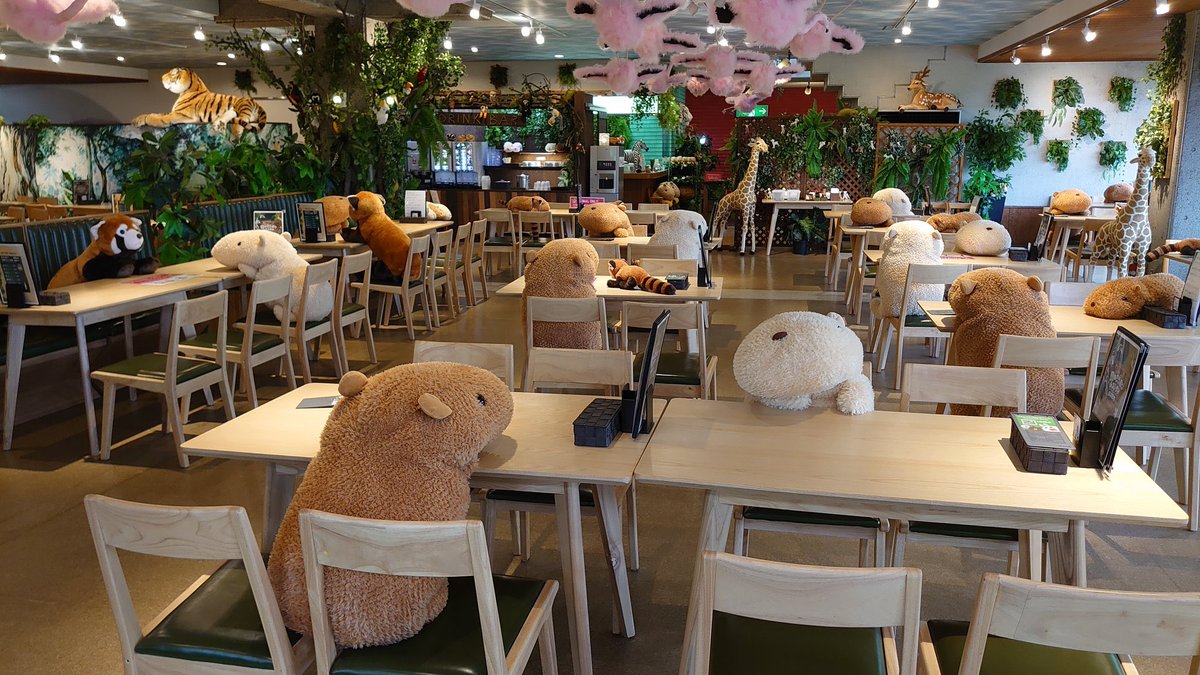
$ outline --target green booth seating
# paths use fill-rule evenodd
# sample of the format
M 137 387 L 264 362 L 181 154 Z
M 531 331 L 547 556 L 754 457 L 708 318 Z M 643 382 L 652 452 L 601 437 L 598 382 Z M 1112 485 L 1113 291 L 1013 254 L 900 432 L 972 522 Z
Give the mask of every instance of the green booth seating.
M 26 223 L 24 227 L 24 240 L 34 282 L 38 289 L 44 290 L 58 270 L 82 253 L 92 242 L 91 227 L 103 217 L 95 215 L 89 215 L 52 220 Z M 143 256 L 154 256 L 154 238 L 147 236 Z M 146 221 L 146 212 L 131 212 L 126 215 Z
M 284 194 L 229 200 L 223 203 L 217 202 L 208 202 L 197 207 L 196 214 L 202 218 L 211 218 L 219 222 L 219 235 L 204 242 L 204 246 L 210 247 L 222 236 L 238 231 L 251 229 L 253 225 L 253 215 L 255 211 L 284 211 L 285 230 L 290 233 L 299 232 L 296 208 L 298 204 L 313 201 L 314 197 L 311 193 L 288 193 Z

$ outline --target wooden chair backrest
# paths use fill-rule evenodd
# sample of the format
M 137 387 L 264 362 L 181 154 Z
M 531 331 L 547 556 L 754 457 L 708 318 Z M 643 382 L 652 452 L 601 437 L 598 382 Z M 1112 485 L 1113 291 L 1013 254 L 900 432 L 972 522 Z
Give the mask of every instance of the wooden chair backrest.
M 13 218 L 19 221 L 22 221 L 26 219 L 26 210 L 24 207 L 16 206 L 9 206 L 6 210 L 6 216 Z
M 1086 373 L 1082 390 L 1083 398 L 1080 410 L 1083 419 L 1088 419 L 1091 411 L 1091 402 L 1099 359 L 1101 338 L 1091 336 L 1044 338 L 1022 336 L 1000 335 L 993 365 L 994 369 L 1006 366 L 1026 368 L 1084 368 Z
M 1169 367 L 1186 367 L 1200 365 L 1200 338 L 1179 336 L 1153 336 L 1141 338 L 1148 344 L 1149 350 L 1146 360 L 1146 366 Z
M 479 219 L 470 222 L 470 245 L 469 249 L 472 256 L 482 256 L 484 252 L 484 245 L 487 238 L 487 227 L 488 221 L 485 219 Z M 468 260 L 468 264 L 472 261 Z
M 977 213 L 981 204 L 981 196 L 975 196 L 971 201 L 968 211 L 972 213 Z
M 276 672 L 294 673 L 293 656 L 278 604 L 245 509 L 237 506 L 184 507 L 141 504 L 90 493 L 83 500 L 108 596 L 116 621 L 122 653 L 127 665 L 135 662 L 134 648 L 144 634 L 137 617 L 118 553 L 122 550 L 148 555 L 180 559 L 213 560 L 239 559 L 243 562 Z
M 841 628 L 903 628 L 903 643 L 900 653 L 900 674 L 916 674 L 922 574 L 918 568 L 859 568 L 810 566 L 755 559 L 712 551 L 704 553 L 695 658 L 700 673 L 708 673 L 713 612 L 720 612 L 780 623 Z
M 68 207 L 61 205 L 47 205 L 46 209 L 51 219 L 59 219 L 68 217 Z
M 337 652 L 325 603 L 324 568 L 331 567 L 368 573 L 423 577 L 473 577 L 475 586 L 488 675 L 504 675 L 506 657 L 493 584 L 491 568 L 482 524 L 478 521 L 404 522 L 370 520 L 303 509 L 298 516 L 318 672 L 327 673 Z
M 14 201 L 29 204 L 34 203 L 33 197 L 29 195 L 18 195 L 14 197 Z
M 454 242 L 455 263 L 446 265 L 451 268 L 460 263 L 464 265 L 470 262 L 472 246 L 472 227 L 469 225 L 461 225 L 452 229 Z
M 222 370 L 226 367 L 227 351 L 227 323 L 228 291 L 222 290 L 211 294 L 176 302 L 174 305 L 164 377 L 164 381 L 170 383 L 175 381 L 180 356 L 179 345 L 181 332 L 184 327 L 191 327 L 215 321 L 215 350 L 213 357 Z
M 661 277 L 671 273 L 685 273 L 691 275 L 691 283 L 693 283 L 697 274 L 698 266 L 696 259 L 669 259 L 643 258 L 638 263 L 649 275 Z
M 40 221 L 49 220 L 50 214 L 48 207 L 44 205 L 31 203 L 25 208 L 29 220 L 36 221 Z
M 1200 593 L 1158 593 L 1100 590 L 1026 580 L 987 572 L 983 577 L 962 656 L 959 675 L 979 675 L 988 634 L 1023 642 L 1090 652 L 1172 657 L 1192 657 L 1192 673 L 1200 671 Z
M 618 244 L 610 242 L 603 242 L 589 241 L 595 249 L 600 260 L 598 269 L 602 269 L 606 275 L 608 273 L 608 260 L 621 258 L 620 247 Z
M 425 259 L 434 257 L 429 255 L 432 239 L 431 235 L 425 234 L 411 239 L 410 249 L 407 259 L 402 281 L 401 288 L 408 290 L 411 282 L 418 281 L 422 286 L 425 282 Z M 422 261 L 418 269 L 422 270 L 416 279 L 413 275 L 413 261 Z
M 362 280 L 358 290 L 357 299 L 359 304 L 367 306 L 367 300 L 370 296 L 371 274 L 373 263 L 373 254 L 369 250 L 362 253 L 344 256 L 341 267 L 341 272 L 336 297 L 344 302 L 351 287 L 351 275 L 362 274 Z
M 626 213 L 631 225 L 655 225 L 662 217 L 662 212 L 646 211 L 628 211 Z
M 1024 369 L 1006 369 L 911 363 L 905 365 L 901 390 L 900 411 L 908 412 L 912 402 L 973 405 L 984 406 L 983 415 L 988 417 L 993 406 L 1016 408 L 1018 412 L 1026 412 L 1026 388 L 1027 374 Z
M 52 205 L 56 205 L 60 203 L 60 199 L 53 197 L 40 197 L 36 199 L 36 204 Z
M 550 382 L 561 384 L 604 387 L 621 387 L 633 382 L 633 353 L 622 350 L 590 350 L 543 348 L 529 348 L 524 385 L 524 391 L 536 391 L 538 382 Z
M 525 233 L 527 225 L 542 225 L 549 226 L 552 222 L 553 215 L 548 211 L 517 211 L 518 221 L 521 231 Z
M 337 298 L 338 274 L 338 262 L 335 258 L 321 263 L 311 264 L 307 268 L 305 282 L 297 308 L 296 315 L 301 318 L 296 323 L 304 324 L 308 297 L 311 287 L 323 284 L 329 284 L 334 294 L 334 311 L 340 310 L 340 303 Z
M 1082 307 L 1085 300 L 1100 284 L 1088 282 L 1047 282 L 1045 289 L 1050 305 L 1063 306 L 1073 306 Z
M 471 365 L 487 370 L 503 380 L 512 391 L 515 385 L 514 365 L 515 361 L 513 344 L 439 342 L 435 341 L 417 340 L 414 345 L 413 363 L 430 362 L 447 362 Z
M 252 350 L 258 306 L 278 302 L 282 307 L 282 314 L 280 334 L 286 350 L 290 350 L 291 299 L 292 275 L 286 275 L 277 278 L 256 280 L 252 283 L 245 316 L 241 352 L 243 356 L 253 354 Z
M 431 234 L 432 249 L 430 257 L 431 269 L 437 265 L 437 258 L 441 255 L 447 266 L 451 266 L 451 262 L 455 256 L 457 252 L 456 248 L 458 240 L 454 230 L 449 229 L 437 231 Z
M 647 259 L 678 259 L 678 249 L 677 245 L 651 244 L 638 244 L 630 243 L 628 246 L 628 258 L 631 263 L 637 264 L 638 260 Z
M 901 313 L 910 306 L 910 296 L 914 284 L 936 284 L 949 285 L 962 274 L 970 270 L 970 265 L 909 264 L 905 284 L 902 296 Z
M 642 203 L 637 206 L 637 211 L 648 212 L 669 212 L 671 209 L 670 205 L 661 203 Z
M 533 348 L 533 321 L 558 323 L 599 322 L 599 330 L 602 336 L 602 349 L 608 349 L 609 345 L 606 323 L 606 306 L 604 298 L 547 298 L 531 296 L 526 298 L 526 348 Z

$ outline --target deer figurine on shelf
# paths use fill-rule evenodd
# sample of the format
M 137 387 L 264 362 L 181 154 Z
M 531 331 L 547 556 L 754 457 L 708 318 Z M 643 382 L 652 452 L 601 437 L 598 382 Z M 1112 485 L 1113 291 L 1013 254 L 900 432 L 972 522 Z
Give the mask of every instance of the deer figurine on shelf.
M 953 94 L 934 92 L 928 92 L 926 88 L 925 79 L 931 71 L 928 66 L 915 74 L 906 89 L 913 92 L 911 103 L 899 105 L 900 110 L 947 110 L 960 107 L 960 101 Z

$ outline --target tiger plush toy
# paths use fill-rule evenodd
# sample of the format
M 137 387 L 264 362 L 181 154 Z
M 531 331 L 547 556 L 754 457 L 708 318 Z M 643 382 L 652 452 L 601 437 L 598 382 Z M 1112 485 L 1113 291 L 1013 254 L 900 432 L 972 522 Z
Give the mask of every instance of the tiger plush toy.
M 79 256 L 62 266 L 46 287 L 52 289 L 104 278 L 122 278 L 137 274 L 150 274 L 158 269 L 158 260 L 154 258 L 136 259 L 145 243 L 140 220 L 120 213 L 114 213 L 91 227 L 93 241 Z
M 175 124 L 189 124 L 210 123 L 218 132 L 228 125 L 234 139 L 239 138 L 244 130 L 261 131 L 267 120 L 265 110 L 250 97 L 215 93 L 210 91 L 203 82 L 190 68 L 176 67 L 164 74 L 162 80 L 164 88 L 178 95 L 170 113 L 162 114 L 151 113 L 140 115 L 131 122 L 135 126 L 165 127 Z

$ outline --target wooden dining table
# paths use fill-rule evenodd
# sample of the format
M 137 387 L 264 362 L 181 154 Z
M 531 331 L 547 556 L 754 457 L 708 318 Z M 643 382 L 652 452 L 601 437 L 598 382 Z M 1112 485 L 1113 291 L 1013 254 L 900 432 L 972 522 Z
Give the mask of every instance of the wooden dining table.
M 771 206 L 772 210 L 769 222 L 766 249 L 767 255 L 770 255 L 779 212 L 783 210 L 804 210 L 809 209 L 825 211 L 826 210 L 848 208 L 853 204 L 848 199 L 824 200 L 774 200 L 769 197 L 762 200 L 762 204 Z M 755 250 L 753 234 L 751 232 L 751 254 Z M 745 251 L 745 242 L 742 242 L 742 251 Z
M 1174 329 L 1164 328 L 1140 318 L 1120 319 L 1105 319 L 1086 315 L 1082 306 L 1062 305 L 1049 305 L 1049 313 L 1058 337 L 1093 336 L 1106 338 L 1112 336 L 1120 326 L 1139 336 L 1146 337 L 1194 337 L 1200 339 L 1200 328 L 1190 328 Z M 955 314 L 948 301 L 919 301 L 919 307 L 941 332 L 953 332 Z
M 685 302 L 692 301 L 711 302 L 720 300 L 723 288 L 723 277 L 713 277 L 713 287 L 709 288 L 693 283 L 688 289 L 679 291 L 672 295 L 657 294 L 639 289 L 629 290 L 607 286 L 608 278 L 598 275 L 593 283 L 597 297 L 615 301 L 670 302 Z M 525 277 L 521 276 L 498 290 L 496 294 L 502 297 L 522 297 L 525 286 Z
M 1002 267 L 1012 269 L 1026 276 L 1036 276 L 1046 281 L 1060 281 L 1063 271 L 1062 266 L 1050 260 L 1044 258 L 1037 261 L 1013 261 L 1007 255 L 997 256 L 984 256 L 967 254 L 956 251 L 949 251 L 940 256 L 944 265 L 967 265 L 973 269 L 984 267 Z M 871 249 L 865 252 L 866 261 L 876 265 L 883 257 L 883 250 Z
M 1129 457 L 1119 452 L 1113 469 L 1106 477 L 1094 469 L 1070 468 L 1065 476 L 1025 472 L 1008 442 L 1011 421 L 1004 419 L 879 411 L 848 417 L 832 408 L 816 407 L 800 412 L 775 409 L 754 402 L 687 399 L 673 399 L 660 418 L 635 474 L 639 483 L 705 490 L 705 497 L 680 673 L 691 673 L 690 656 L 700 595 L 700 565 L 705 551 L 725 551 L 734 506 L 756 506 L 812 512 L 1001 527 L 1030 531 L 1026 568 L 1034 578 L 1040 577 L 1042 532 L 1050 532 L 1057 579 L 1086 585 L 1086 521 L 1185 528 L 1188 515 Z

